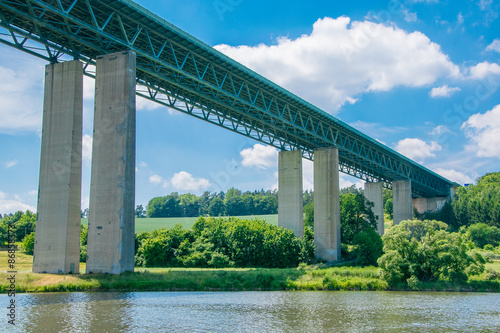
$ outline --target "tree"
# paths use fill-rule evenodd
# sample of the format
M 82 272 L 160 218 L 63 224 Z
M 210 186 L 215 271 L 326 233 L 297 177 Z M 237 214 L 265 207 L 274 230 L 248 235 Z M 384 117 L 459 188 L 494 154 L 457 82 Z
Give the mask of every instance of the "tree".
M 143 218 L 145 217 L 146 211 L 142 205 L 137 205 L 136 208 L 135 212 L 135 216 L 138 218 Z
M 479 248 L 483 248 L 487 245 L 490 244 L 495 247 L 500 244 L 500 229 L 494 226 L 491 227 L 484 223 L 477 223 L 471 225 L 467 228 L 466 237 L 473 242 L 475 246 Z
M 341 236 L 342 242 L 346 244 L 352 244 L 355 235 L 362 232 L 368 228 L 377 228 L 377 223 L 371 208 L 373 204 L 367 201 L 363 194 L 359 193 L 358 194 L 350 193 L 340 195 L 340 210 Z
M 389 217 L 392 221 L 393 217 L 393 202 L 392 198 L 388 198 L 384 205 L 384 212 L 389 215 Z
M 458 233 L 450 233 L 446 231 L 448 227 L 445 223 L 438 221 L 432 221 L 406 220 L 388 230 L 382 238 L 384 243 L 384 255 L 377 260 L 382 271 L 382 275 L 390 284 L 405 283 L 413 284 L 424 281 L 434 281 L 441 278 L 452 280 L 466 280 L 469 275 L 476 275 L 484 272 L 484 259 L 478 254 L 468 255 L 466 243 Z
M 382 256 L 383 250 L 383 244 L 381 236 L 372 228 L 366 228 L 364 231 L 355 235 L 353 240 L 353 244 L 355 247 L 354 253 L 356 256 L 356 262 L 358 265 L 365 266 L 369 265 L 373 266 L 377 266 L 377 260 Z
M 23 240 L 21 245 L 24 250 L 24 252 L 30 255 L 33 255 L 34 250 L 35 238 L 35 233 L 33 232 L 26 236 L 25 236 Z
M 211 199 L 208 210 L 208 214 L 211 216 L 219 216 L 224 215 L 224 202 L 221 198 L 217 197 L 215 197 Z
M 304 212 L 305 216 L 304 221 L 304 226 L 311 228 L 311 230 L 314 230 L 314 202 L 312 201 L 305 206 L 304 207 Z

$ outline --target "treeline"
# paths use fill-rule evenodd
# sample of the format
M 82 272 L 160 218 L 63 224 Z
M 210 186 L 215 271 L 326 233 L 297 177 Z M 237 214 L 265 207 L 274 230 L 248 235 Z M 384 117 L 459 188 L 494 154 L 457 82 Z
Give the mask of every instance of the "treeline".
M 163 197 L 155 197 L 148 202 L 146 213 L 147 217 L 195 217 L 208 215 L 211 216 L 231 216 L 258 215 L 277 214 L 278 200 L 277 191 L 264 190 L 242 193 L 239 189 L 231 188 L 226 192 L 212 193 L 207 191 L 200 196 L 188 193 L 186 194 L 179 194 L 175 192 Z M 139 217 L 139 214 L 135 214 Z
M 451 202 L 445 204 L 440 212 L 427 214 L 426 213 L 425 218 L 438 220 L 444 222 L 457 231 L 463 226 L 467 227 L 474 224 L 483 223 L 489 226 L 500 228 L 500 172 L 489 173 L 477 179 L 477 184 L 464 187 L 459 187 L 456 192 L 456 195 Z

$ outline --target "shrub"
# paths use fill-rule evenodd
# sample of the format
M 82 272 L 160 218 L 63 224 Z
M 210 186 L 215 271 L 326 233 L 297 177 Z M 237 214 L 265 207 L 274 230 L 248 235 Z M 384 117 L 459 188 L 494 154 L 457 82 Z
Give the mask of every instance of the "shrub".
M 484 270 L 484 260 L 478 253 L 468 254 L 467 247 L 460 234 L 446 232 L 448 227 L 445 223 L 436 221 L 414 221 L 404 221 L 388 230 L 383 237 L 385 254 L 379 258 L 378 263 L 382 270 L 382 277 L 391 284 L 411 282 L 414 287 L 417 280 L 423 282 L 436 280 L 441 278 L 452 280 L 466 280 L 467 276 L 481 274 Z M 407 280 L 414 276 L 413 280 Z
M 30 255 L 33 255 L 34 251 L 35 235 L 35 233 L 33 232 L 26 236 L 25 236 L 22 242 L 22 247 L 24 250 L 24 252 Z
M 466 234 L 468 239 L 472 241 L 476 247 L 480 248 L 484 248 L 486 245 L 490 244 L 494 247 L 499 245 L 500 241 L 500 229 L 494 226 L 489 226 L 484 223 L 478 223 L 468 226 Z
M 372 228 L 367 228 L 366 230 L 354 236 L 353 244 L 355 248 L 354 252 L 356 256 L 356 261 L 358 265 L 367 266 L 369 265 L 376 266 L 378 258 L 382 255 L 383 249 L 383 244 L 381 236 Z

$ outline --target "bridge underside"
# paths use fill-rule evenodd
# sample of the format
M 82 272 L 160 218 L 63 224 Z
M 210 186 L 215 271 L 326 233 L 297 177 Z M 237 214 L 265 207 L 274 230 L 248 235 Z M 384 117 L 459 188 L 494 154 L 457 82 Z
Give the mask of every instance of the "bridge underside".
M 71 59 L 83 67 L 83 74 L 97 78 L 96 116 L 103 121 L 96 124 L 93 151 L 88 268 L 95 272 L 117 273 L 133 269 L 133 217 L 135 142 L 135 102 L 134 93 L 166 106 L 280 149 L 280 224 L 290 227 L 299 236 L 303 235 L 303 220 L 301 170 L 301 157 L 314 160 L 317 219 L 317 254 L 327 260 L 340 260 L 340 242 L 338 202 L 338 171 L 375 184 L 368 195 L 375 204 L 379 226 L 383 221 L 380 204 L 381 187 L 393 188 L 395 223 L 412 217 L 412 197 L 426 198 L 447 197 L 455 184 L 414 162 L 289 92 L 184 32 L 129 0 L 0 0 L 0 42 L 54 63 Z M 68 114 L 45 113 L 42 143 L 42 165 L 40 170 L 39 219 L 36 232 L 44 235 L 58 229 L 58 261 L 49 256 L 53 245 L 43 241 L 43 236 L 37 236 L 35 248 L 37 267 L 55 266 L 50 271 L 76 272 L 74 246 L 77 226 L 75 208 L 81 204 L 75 196 L 82 184 L 75 179 L 81 171 L 81 121 L 77 115 L 81 107 L 74 102 L 72 112 L 74 119 L 67 119 Z M 120 58 L 124 51 L 130 56 L 121 69 L 117 68 L 109 82 L 123 86 L 124 95 L 118 98 L 122 103 L 108 103 L 105 96 L 115 96 L 116 92 L 99 88 L 107 73 L 102 59 Z M 71 137 L 67 132 L 61 134 L 62 150 L 54 154 L 45 152 L 57 151 L 50 137 L 58 137 L 49 123 L 55 121 L 66 121 L 65 129 L 73 128 Z M 46 202 L 59 198 L 55 194 L 70 198 L 58 206 L 60 223 L 45 213 L 52 208 Z M 59 176 L 50 176 L 51 166 L 62 158 L 66 161 Z M 64 101 L 63 96 L 52 97 Z M 81 89 L 75 84 L 78 95 Z M 108 216 L 105 210 L 113 210 Z

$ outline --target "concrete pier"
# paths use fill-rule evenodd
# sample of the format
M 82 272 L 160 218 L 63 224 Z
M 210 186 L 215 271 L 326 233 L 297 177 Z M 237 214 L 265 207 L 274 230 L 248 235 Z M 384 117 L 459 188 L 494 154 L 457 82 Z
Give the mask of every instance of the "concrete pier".
M 374 204 L 372 210 L 375 216 L 377 223 L 377 230 L 381 237 L 384 233 L 384 214 L 383 191 L 383 182 L 366 182 L 364 187 L 365 191 L 365 198 Z
M 333 148 L 322 148 L 314 150 L 314 240 L 316 248 L 316 256 L 321 258 L 330 262 L 341 260 L 341 241 L 340 218 L 339 179 L 339 166 L 338 149 Z
M 413 220 L 412 200 L 411 180 L 399 180 L 397 181 L 393 181 L 392 185 L 393 195 L 393 225 L 397 225 L 404 220 Z
M 97 57 L 93 144 L 89 216 L 89 227 L 87 253 L 87 273 L 106 273 L 119 274 L 125 271 L 134 271 L 134 262 L 135 222 L 134 218 L 135 206 L 135 152 L 136 120 L 135 97 L 136 73 L 136 58 L 135 53 L 127 51 Z
M 296 237 L 303 237 L 304 233 L 303 216 L 303 190 L 302 167 L 302 154 L 300 150 L 282 151 L 279 153 L 278 178 L 278 225 L 294 231 Z
M 80 226 L 82 159 L 82 114 L 83 92 L 83 65 L 78 60 L 47 65 L 45 72 L 45 82 L 39 182 L 33 268 L 33 273 L 79 273 L 80 239 Z

